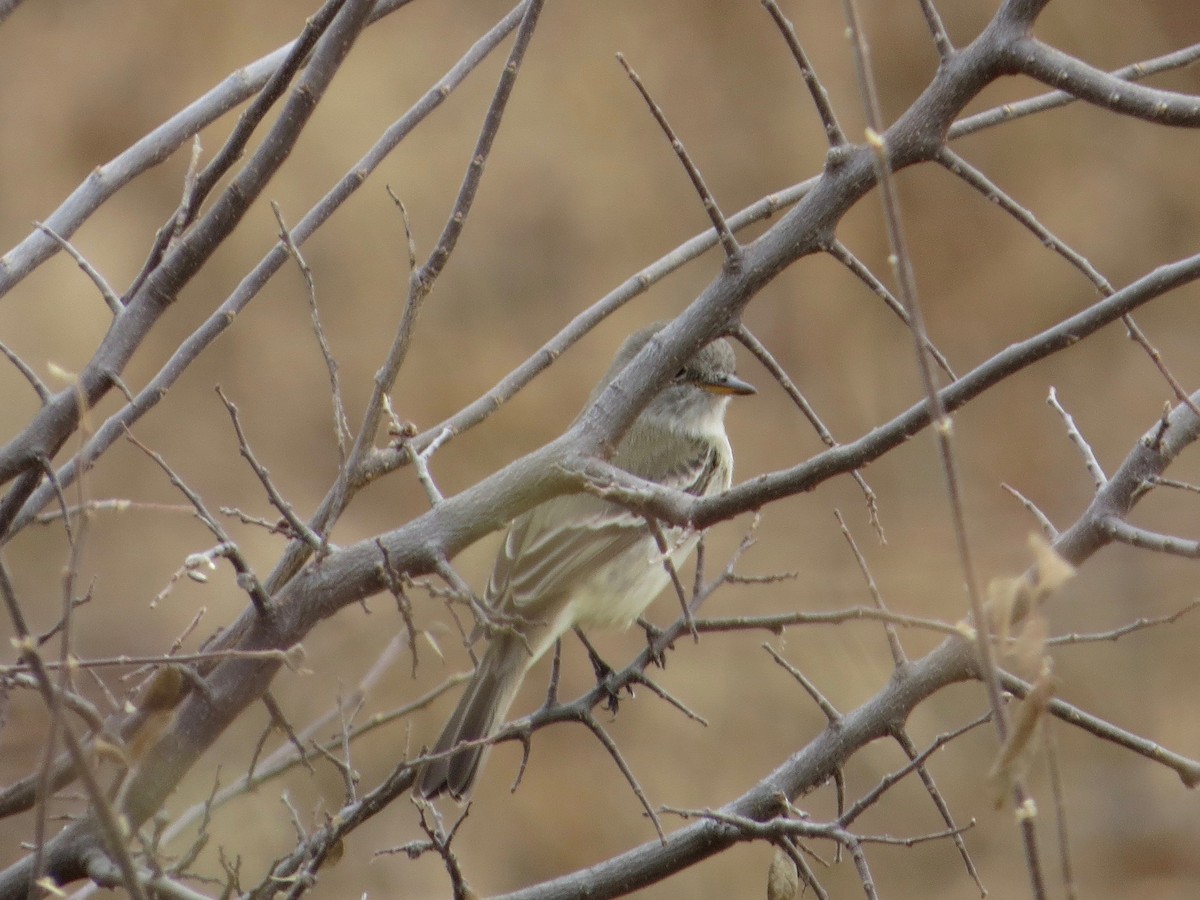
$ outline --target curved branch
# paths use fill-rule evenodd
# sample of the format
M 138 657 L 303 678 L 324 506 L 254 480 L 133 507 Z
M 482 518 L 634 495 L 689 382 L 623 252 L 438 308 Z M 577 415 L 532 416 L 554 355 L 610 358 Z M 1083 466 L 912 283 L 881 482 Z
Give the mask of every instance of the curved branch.
M 272 598 L 278 613 L 267 619 L 248 609 L 217 643 L 217 650 L 269 651 L 289 646 L 346 606 L 385 588 L 392 574 L 416 576 L 432 572 L 468 544 L 551 496 L 579 489 L 620 436 L 658 385 L 698 347 L 737 326 L 743 309 L 774 276 L 803 256 L 828 248 L 842 215 L 876 185 L 869 149 L 858 146 L 831 155 L 828 167 L 795 208 L 746 249 L 741 270 L 723 272 L 608 388 L 563 437 L 512 464 L 394 531 L 334 552 L 295 577 Z M 955 636 L 920 661 L 903 667 L 869 702 L 846 716 L 723 811 L 749 820 L 778 813 L 782 800 L 821 783 L 859 746 L 894 733 L 917 704 L 949 683 L 978 677 L 970 644 Z M 205 691 L 185 697 L 163 738 L 142 757 L 127 786 L 125 813 L 134 826 L 149 817 L 199 757 L 249 704 L 263 696 L 279 661 L 246 655 L 211 665 L 203 672 Z M 936 157 L 953 117 L 991 81 L 1014 70 L 1010 50 L 1021 42 L 1045 0 L 1009 0 L 979 40 L 947 58 L 933 83 L 882 137 L 897 168 Z M 690 506 L 661 491 L 638 501 L 662 520 L 708 524 L 804 490 L 877 457 L 929 425 L 926 403 L 903 412 L 885 427 L 788 470 L 752 480 L 719 497 Z M 181 243 L 123 312 L 85 375 L 89 401 L 106 391 L 117 370 L 100 364 L 136 346 L 165 306 L 211 251 L 197 233 L 220 239 L 251 199 L 241 188 L 260 189 L 275 160 L 266 155 L 247 166 L 248 185 L 237 185 Z M 1200 276 L 1200 256 L 1161 269 L 1041 334 L 1006 349 L 942 391 L 946 409 L 955 409 L 1026 366 L 1070 345 L 1133 308 Z M 1110 540 L 1100 523 L 1128 514 L 1151 477 L 1161 473 L 1181 447 L 1197 439 L 1200 419 L 1183 406 L 1148 434 L 1055 548 L 1074 563 L 1086 558 Z M 512 896 L 578 896 L 568 888 L 573 877 L 628 888 L 650 882 L 726 846 L 730 837 L 710 821 L 683 828 L 663 846 L 656 842 L 578 875 Z M 2 512 L 9 516 L 29 494 L 36 479 L 24 465 L 36 450 L 61 447 L 75 411 L 54 402 L 54 413 L 41 415 L 23 440 L 0 455 L 0 476 L 19 476 Z M 95 822 L 86 818 L 70 824 L 45 847 L 50 871 L 61 881 L 86 875 L 86 859 L 97 849 Z M 7 896 L 28 872 L 23 862 L 0 876 L 0 896 Z M 544 365 L 548 351 L 520 371 Z
M 1012 46 L 1009 51 L 1015 70 L 1087 102 L 1110 111 L 1166 126 L 1191 128 L 1200 127 L 1200 97 L 1135 84 L 1088 65 L 1074 57 L 1028 36 Z
M 39 464 L 38 460 L 51 458 L 61 448 L 77 424 L 83 403 L 90 407 L 105 395 L 156 322 L 239 222 L 291 150 L 366 21 L 372 5 L 368 0 L 349 0 L 318 44 L 309 64 L 258 150 L 207 212 L 175 246 L 128 300 L 125 310 L 116 319 L 74 385 L 59 393 L 35 415 L 28 427 L 0 450 L 0 482 L 5 482 Z M 12 489 L 0 507 L 0 534 L 9 535 L 12 518 L 29 496 Z
M 828 450 L 793 468 L 759 476 L 715 496 L 699 500 L 638 479 L 612 466 L 587 460 L 578 471 L 579 476 L 602 486 L 609 498 L 639 512 L 673 524 L 704 528 L 782 498 L 806 492 L 835 475 L 853 471 L 881 457 L 928 426 L 931 418 L 927 402 L 921 402 L 860 438 Z M 953 412 L 1011 375 L 1072 345 L 1133 310 L 1170 291 L 1200 278 L 1200 254 L 1156 269 L 1130 285 L 1043 332 L 1006 348 L 939 392 L 946 411 Z
M 227 78 L 109 161 L 98 166 L 42 223 L 64 237 L 70 237 L 101 205 L 138 176 L 163 162 L 201 130 L 251 97 L 260 90 L 292 50 L 292 42 L 230 74 Z M 0 299 L 26 276 L 60 249 L 59 245 L 40 229 L 34 229 L 27 237 L 0 258 Z M 378 0 L 368 24 L 372 24 L 406 5 L 411 0 Z
M 845 715 L 742 796 L 719 809 L 718 813 L 762 821 L 780 813 L 781 797 L 793 798 L 822 784 L 851 753 L 902 726 L 909 713 L 923 700 L 952 683 L 979 677 L 973 646 L 962 637 L 951 637 L 922 659 L 898 669 L 892 679 L 865 704 Z M 500 900 L 563 900 L 584 895 L 597 898 L 615 897 L 657 882 L 736 843 L 738 836 L 706 819 L 678 830 L 663 843 L 652 841 L 591 867 L 495 899 Z M 1056 551 L 1076 567 L 1103 546 L 1104 515 L 1097 509 L 1119 509 L 1126 515 L 1140 496 L 1139 489 L 1151 475 L 1160 474 L 1182 449 L 1200 439 L 1200 418 L 1182 403 L 1169 414 L 1166 425 L 1156 424 L 1134 447 L 1125 462 L 1076 523 L 1053 544 Z M 1191 788 L 1200 782 L 1196 763 L 1174 754 L 1159 756 Z M 1114 730 L 1100 728 L 1097 721 L 1062 703 L 1054 711 L 1069 721 L 1113 739 Z M 1150 756 L 1162 748 L 1121 732 L 1122 744 Z M 1080 540 L 1082 533 L 1091 533 L 1094 540 Z M 1008 687 L 1020 687 L 1015 679 L 1008 678 Z
M 104 422 L 81 451 L 60 468 L 56 477 L 63 486 L 70 485 L 79 474 L 79 459 L 95 460 L 162 399 L 195 359 L 225 331 L 288 259 L 287 249 L 281 241 L 245 276 L 232 294 L 180 345 L 178 350 L 130 402 Z M 365 179 L 410 132 L 436 109 L 521 20 L 518 6 L 484 36 L 398 120 L 386 130 L 380 139 L 326 194 L 291 230 L 291 240 L 301 247 L 363 183 Z M 10 531 L 15 533 L 26 526 L 53 498 L 52 486 L 44 483 L 30 495 L 13 521 Z

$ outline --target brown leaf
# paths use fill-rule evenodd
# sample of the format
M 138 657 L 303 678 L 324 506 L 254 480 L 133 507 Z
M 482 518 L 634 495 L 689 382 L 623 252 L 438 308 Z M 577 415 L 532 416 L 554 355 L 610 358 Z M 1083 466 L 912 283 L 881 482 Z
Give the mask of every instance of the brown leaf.
M 1010 668 L 1023 679 L 1031 680 L 1040 677 L 1042 670 L 1048 663 L 1046 656 L 1046 646 L 1049 635 L 1049 622 L 1047 617 L 1039 611 L 1034 611 L 1026 619 L 1020 632 L 1006 652 Z
M 1072 578 L 1075 573 L 1075 567 L 1058 554 L 1044 537 L 1038 534 L 1031 534 L 1028 543 L 1034 555 L 1036 567 L 1033 601 L 1038 604 Z
M 137 703 L 137 708 L 147 712 L 172 710 L 182 698 L 183 676 L 178 666 L 168 665 L 158 669 Z
M 777 847 L 769 867 L 767 883 L 767 900 L 794 900 L 800 896 L 801 884 L 799 874 L 794 861 L 785 851 Z
M 988 777 L 995 787 L 995 805 L 997 809 L 1002 807 L 1013 786 L 1022 775 L 1032 754 L 1033 740 L 1046 709 L 1057 688 L 1058 680 L 1053 676 L 1051 660 L 1044 656 L 1041 670 L 1029 693 L 1018 707 L 1013 717 L 1011 730 L 990 771 Z

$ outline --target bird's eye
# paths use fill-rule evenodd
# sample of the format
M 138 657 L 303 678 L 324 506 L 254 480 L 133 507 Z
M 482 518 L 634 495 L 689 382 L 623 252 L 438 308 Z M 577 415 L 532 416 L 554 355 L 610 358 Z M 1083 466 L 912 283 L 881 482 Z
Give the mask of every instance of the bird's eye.
M 677 371 L 673 377 L 673 381 L 682 381 L 686 377 L 687 373 L 686 368 L 682 368 Z

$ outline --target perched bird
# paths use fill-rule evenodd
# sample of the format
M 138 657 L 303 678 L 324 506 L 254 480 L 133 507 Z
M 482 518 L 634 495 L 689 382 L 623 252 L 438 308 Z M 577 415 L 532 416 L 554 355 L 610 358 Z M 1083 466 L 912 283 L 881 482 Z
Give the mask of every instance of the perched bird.
M 670 581 L 659 545 L 642 517 L 591 494 L 576 494 L 554 498 L 532 509 L 511 523 L 483 599 L 513 630 L 495 632 L 484 656 L 457 707 L 431 752 L 447 752 L 460 743 L 487 738 L 498 730 L 528 669 L 570 628 L 628 627 Z M 731 485 L 733 456 L 723 423 L 730 396 L 756 393 L 752 385 L 736 377 L 734 351 L 723 338 L 701 348 L 647 405 L 619 443 L 612 463 L 643 479 L 703 497 L 726 490 Z M 470 791 L 487 748 L 475 745 L 427 763 L 417 777 L 416 794 L 430 798 L 446 792 L 459 800 Z M 593 401 L 663 326 L 660 322 L 636 332 L 622 346 L 608 372 L 591 395 Z M 699 535 L 680 528 L 664 527 L 671 560 L 679 565 L 696 545 Z

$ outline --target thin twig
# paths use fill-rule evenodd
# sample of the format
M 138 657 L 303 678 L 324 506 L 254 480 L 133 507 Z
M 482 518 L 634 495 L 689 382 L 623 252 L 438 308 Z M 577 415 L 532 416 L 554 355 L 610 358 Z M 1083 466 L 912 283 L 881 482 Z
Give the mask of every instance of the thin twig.
M 1034 516 L 1047 539 L 1053 542 L 1059 535 L 1059 531 L 1042 511 L 1029 499 L 1012 486 L 1006 483 L 1001 483 L 1001 487 L 1018 500 L 1030 514 Z
M 1064 646 L 1076 644 L 1116 641 L 1135 632 L 1149 628 L 1171 624 L 1200 607 L 1200 598 L 1193 600 L 1173 613 L 1157 617 L 1142 617 L 1112 630 L 1101 632 L 1085 633 L 1073 632 L 1048 638 L 1047 645 Z
M 256 790 L 268 781 L 276 778 L 301 764 L 301 758 L 296 749 L 290 742 L 286 742 L 258 764 L 253 773 L 242 777 L 214 795 L 206 806 L 213 811 L 236 798 Z M 419 698 L 395 709 L 374 715 L 350 731 L 349 738 L 352 742 L 363 736 L 409 716 L 413 713 L 427 708 L 435 701 L 468 680 L 472 673 L 461 672 L 451 676 Z M 163 842 L 172 840 L 186 832 L 205 812 L 205 804 L 196 804 L 181 813 L 164 832 Z M 297 734 L 302 742 L 310 741 L 339 713 L 335 710 L 323 714 Z M 361 682 L 357 690 L 347 698 L 347 702 L 355 702 L 368 691 L 385 671 L 385 666 L 375 666 Z M 340 738 L 322 743 L 324 749 L 331 750 L 340 744 Z
M 644 791 L 616 744 L 603 728 L 589 713 L 581 718 L 582 723 L 588 728 L 604 747 L 614 761 L 653 824 L 661 843 L 666 845 L 666 837 L 660 820 Z
M 70 256 L 93 283 L 100 293 L 105 303 L 114 315 L 119 314 L 123 308 L 120 300 L 116 293 L 95 267 L 65 238 L 60 235 L 51 227 L 41 222 L 34 222 L 35 227 L 56 242 Z
M 1186 558 L 1200 558 L 1200 541 L 1172 536 L 1155 532 L 1129 524 L 1122 520 L 1112 516 L 1103 518 L 1099 525 L 1101 531 L 1112 540 L 1139 548 Z
M 799 40 L 792 22 L 785 17 L 775 0 L 762 0 L 762 4 L 770 15 L 786 41 L 810 94 L 825 131 L 830 148 L 842 147 L 848 142 L 837 120 L 825 88 L 817 76 Z
M 1063 257 L 1092 283 L 1103 296 L 1111 296 L 1114 292 L 1112 285 L 1082 254 L 1072 248 L 1037 220 L 1033 213 L 1018 203 L 983 174 L 947 147 L 942 147 L 935 160 L 983 195 L 989 201 L 997 204 L 1036 236 L 1040 242 Z M 1190 408 L 1200 417 L 1200 407 L 1194 404 L 1182 384 L 1174 377 L 1158 349 L 1151 344 L 1144 332 L 1130 316 L 1126 315 L 1123 320 L 1130 338 L 1141 346 L 1171 388 L 1177 400 Z
M 894 731 L 893 736 L 910 760 L 927 793 L 933 802 L 952 839 L 968 873 L 975 883 L 980 892 L 980 897 L 987 897 L 987 892 L 983 885 L 978 871 L 961 835 L 960 829 L 955 821 L 948 804 L 936 784 L 925 763 L 932 749 L 920 754 L 906 731 L 901 727 Z M 957 735 L 984 723 L 989 716 L 985 715 L 980 717 L 957 731 Z M 973 819 L 967 827 L 975 825 Z
M 932 0 L 920 0 L 920 5 L 938 53 L 940 62 L 944 65 L 951 60 L 955 52 L 953 45 Z
M 314 771 L 309 761 L 304 747 L 291 724 L 273 694 L 268 690 L 263 693 L 262 700 L 269 714 L 272 724 L 286 735 L 287 739 L 296 750 L 300 762 L 310 773 Z
M 839 815 L 838 822 L 842 827 L 849 827 L 863 813 L 877 802 L 879 798 L 895 784 L 922 765 L 944 746 L 971 730 L 987 722 L 990 717 L 990 712 L 985 714 L 951 731 L 938 734 L 928 747 L 915 755 L 910 755 L 909 760 L 903 767 L 884 776 L 875 786 Z
M 1097 490 L 1101 489 L 1108 483 L 1108 479 L 1089 444 L 1079 430 L 1073 418 L 1058 401 L 1056 389 L 1051 387 L 1046 401 L 1059 415 L 1063 421 L 1068 437 L 1078 450 L 1093 481 Z
M 305 541 L 312 551 L 323 557 L 328 551 L 328 547 L 325 537 L 316 533 L 301 520 L 275 487 L 267 470 L 258 460 L 250 447 L 240 420 L 237 407 L 225 394 L 218 384 L 214 389 L 225 407 L 233 425 L 237 439 L 240 453 L 247 461 L 263 486 L 271 503 L 281 514 L 292 530 L 293 535 Z
M 165 473 L 171 482 L 192 504 L 199 519 L 217 538 L 221 543 L 212 554 L 228 558 L 236 573 L 239 586 L 246 591 L 259 614 L 264 617 L 272 615 L 272 602 L 247 560 L 217 520 L 210 514 L 202 500 L 170 466 L 161 455 L 149 448 L 128 432 L 127 440 L 151 458 Z
M 864 32 L 859 22 L 854 0 L 842 0 L 854 52 L 855 65 L 867 120 L 867 143 L 872 149 L 893 264 L 900 290 L 900 297 L 911 319 L 911 332 L 918 369 L 931 414 L 945 486 L 947 491 L 956 546 L 976 631 L 976 649 L 994 723 L 1000 743 L 1004 743 L 1008 735 L 1008 725 L 984 606 L 968 537 L 952 436 L 952 423 L 943 405 L 925 347 L 927 331 L 917 296 L 915 276 L 903 229 L 887 145 L 883 137 L 883 119 Z M 1020 823 L 1026 861 L 1035 898 L 1045 898 L 1044 878 L 1038 859 L 1036 836 L 1033 821 L 1027 818 Z M 1018 781 L 1014 786 L 1014 796 L 1018 809 L 1023 805 L 1024 788 Z
M 423 488 L 432 508 L 443 502 L 444 498 L 431 475 L 428 465 L 430 459 L 441 446 L 453 437 L 454 433 L 450 428 L 444 428 L 435 439 L 419 452 L 415 449 L 411 441 L 407 441 L 408 451 L 418 479 Z
M 997 205 L 1036 237 L 1038 241 L 1059 255 L 1091 282 L 1103 296 L 1109 296 L 1114 292 L 1110 283 L 1089 260 L 1048 229 L 1031 211 L 1019 203 L 984 174 L 951 149 L 942 146 L 934 160 L 975 190 L 989 202 Z
M 725 266 L 733 270 L 740 266 L 742 251 L 715 199 L 706 185 L 698 168 L 687 153 L 683 144 L 672 129 L 661 108 L 653 99 L 637 74 L 628 63 L 622 53 L 616 53 L 617 59 L 640 94 L 669 141 L 678 158 L 684 167 L 708 215 L 725 253 Z
M 1060 756 L 1054 728 L 1045 726 L 1042 731 L 1045 744 L 1048 773 L 1055 812 L 1055 821 L 1064 893 L 1067 900 L 1076 900 L 1077 893 L 1070 851 L 1066 795 L 1059 763 Z
M 910 616 L 877 609 L 873 607 L 851 607 L 846 609 L 823 612 L 799 612 L 740 617 L 702 618 L 695 619 L 697 629 L 703 633 L 712 632 L 751 630 L 766 630 L 779 635 L 786 627 L 806 625 L 841 624 L 859 621 L 877 621 L 893 623 L 902 627 L 920 628 L 947 635 L 961 635 L 961 631 L 953 624 L 940 620 Z
M 105 848 L 119 870 L 121 882 L 136 900 L 148 900 L 137 876 L 137 871 L 129 852 L 121 822 L 98 781 L 82 746 L 69 722 L 60 721 L 60 731 L 77 773 L 85 788 Z M 17 647 L 25 664 L 33 672 L 48 710 L 61 709 L 51 683 L 48 668 L 41 659 L 24 618 L 6 566 L 0 559 L 0 592 L 17 636 Z
M 824 444 L 831 449 L 840 446 L 807 399 L 799 390 L 783 367 L 745 325 L 740 323 L 732 335 L 741 343 L 764 365 L 813 427 Z M 882 545 L 887 543 L 878 513 L 878 497 L 857 469 L 850 474 L 863 493 L 867 504 L 869 520 Z
M 31 386 L 39 398 L 43 405 L 50 401 L 52 394 L 49 389 L 29 366 L 12 350 L 4 343 L 0 341 L 0 353 L 6 357 Z
M 1160 351 L 1151 343 L 1142 330 L 1129 315 L 1122 319 L 1127 328 L 1129 336 L 1144 350 L 1169 386 L 1177 401 L 1188 407 L 1194 414 L 1200 417 L 1200 407 L 1191 398 L 1188 392 L 1172 373 L 1166 363 Z
M 707 719 L 694 711 L 681 701 L 666 690 L 643 672 L 634 674 L 632 680 L 646 687 L 662 699 L 681 712 L 688 718 L 706 727 L 710 724 Z
M 885 304 L 908 328 L 912 327 L 911 318 L 901 302 L 896 298 L 886 286 L 845 244 L 835 238 L 826 249 L 826 252 L 845 267 L 852 274 L 865 284 L 870 291 L 883 300 Z M 957 378 L 947 359 L 926 335 L 924 342 L 926 350 L 946 375 L 953 381 Z
M 292 80 L 306 62 L 320 38 L 326 33 L 347 0 L 326 0 L 322 7 L 306 21 L 304 29 L 287 50 L 284 57 L 271 73 L 249 106 L 243 111 L 225 143 L 203 171 L 195 173 L 189 168 L 181 204 L 157 233 L 154 243 L 140 272 L 134 279 L 126 296 L 131 297 L 159 266 L 171 244 L 178 239 L 197 217 L 201 205 L 222 178 L 240 159 L 251 137 L 272 107 L 285 93 Z
M 341 463 L 345 463 L 350 435 L 339 377 L 339 368 L 324 331 L 320 317 L 313 274 L 285 222 L 278 204 L 272 200 L 271 207 L 279 228 L 278 236 L 288 253 L 296 262 L 306 286 L 312 324 L 329 378 L 332 401 L 335 433 Z
M 882 595 L 866 561 L 839 510 L 834 509 L 834 514 L 843 535 L 848 543 L 866 583 L 873 602 L 878 610 L 887 611 Z M 891 622 L 884 619 L 884 628 L 895 667 L 900 668 L 906 664 L 908 660 L 895 628 Z
M 1051 698 L 1046 705 L 1046 712 L 1103 740 L 1124 748 L 1151 761 L 1167 767 L 1175 772 L 1186 787 L 1193 788 L 1200 785 L 1200 760 L 1193 760 L 1171 751 L 1154 742 L 1119 727 L 1058 698 Z M 1005 689 L 1017 697 L 1024 698 L 1032 688 L 1029 683 L 1001 669 L 999 674 Z
M 778 665 L 784 669 L 802 686 L 821 710 L 831 724 L 837 723 L 841 718 L 841 714 L 832 704 L 806 676 L 784 658 L 772 647 L 765 643 L 761 645 Z
M 513 45 L 492 100 L 489 106 L 474 150 L 451 213 L 427 261 L 413 276 L 427 293 L 452 253 L 466 221 L 479 186 L 487 159 L 491 151 L 526 52 L 530 43 L 544 4 L 543 0 L 526 0 Z
M 683 584 L 673 560 L 672 555 L 675 548 L 671 547 L 659 523 L 651 517 L 645 517 L 644 520 L 657 545 L 661 559 L 661 563 L 669 578 L 680 604 L 682 613 L 695 642 L 699 642 L 699 636 L 695 629 L 694 622 L 690 611 L 688 591 Z
M 283 663 L 293 670 L 299 669 L 304 659 L 303 645 L 297 644 L 285 650 L 270 649 L 258 650 L 226 650 L 204 651 L 191 654 L 135 656 L 124 655 L 96 658 L 74 658 L 65 663 L 48 660 L 41 663 L 46 670 L 55 670 L 65 666 L 82 669 L 108 667 L 153 666 L 187 662 L 210 662 L 228 659 L 263 660 Z M 27 664 L 19 663 L 15 665 L 0 666 L 0 673 L 29 671 Z

